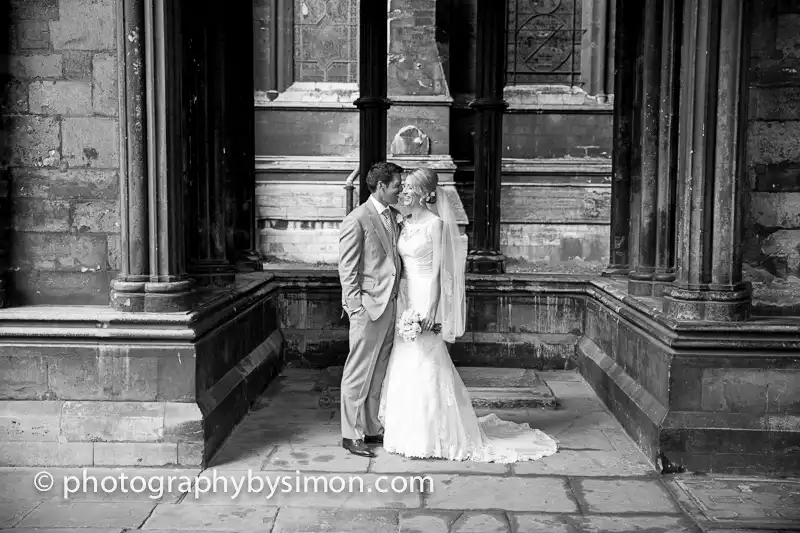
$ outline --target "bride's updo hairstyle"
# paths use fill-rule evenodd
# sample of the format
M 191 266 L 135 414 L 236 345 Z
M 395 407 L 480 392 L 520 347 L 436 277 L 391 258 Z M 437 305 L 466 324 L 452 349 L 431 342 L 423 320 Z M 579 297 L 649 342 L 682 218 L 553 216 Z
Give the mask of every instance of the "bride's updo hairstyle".
M 433 170 L 426 168 L 417 168 L 408 175 L 407 181 L 416 194 L 421 197 L 420 203 L 436 204 L 436 189 L 438 185 L 438 174 Z

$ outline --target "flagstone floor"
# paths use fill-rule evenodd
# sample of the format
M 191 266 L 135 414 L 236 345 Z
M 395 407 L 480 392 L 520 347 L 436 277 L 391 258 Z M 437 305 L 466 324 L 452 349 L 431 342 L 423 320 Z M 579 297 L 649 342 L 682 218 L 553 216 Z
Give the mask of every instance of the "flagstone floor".
M 243 421 L 205 471 L 145 468 L 91 469 L 85 473 L 101 485 L 96 492 L 89 478 L 86 493 L 79 488 L 84 474 L 80 468 L 0 468 L 0 528 L 15 533 L 99 533 L 141 530 L 150 532 L 385 533 L 572 533 L 641 531 L 654 533 L 800 530 L 800 481 L 687 475 L 662 476 L 656 472 L 578 374 L 571 372 L 539 373 L 561 403 L 558 409 L 514 409 L 497 412 L 502 418 L 528 422 L 559 439 L 560 453 L 537 462 L 503 465 L 403 459 L 377 448 L 374 460 L 352 456 L 340 447 L 338 410 L 320 408 L 314 385 L 320 377 L 319 371 L 288 369 L 272 384 L 254 410 Z M 37 490 L 34 483 L 50 484 L 51 490 Z

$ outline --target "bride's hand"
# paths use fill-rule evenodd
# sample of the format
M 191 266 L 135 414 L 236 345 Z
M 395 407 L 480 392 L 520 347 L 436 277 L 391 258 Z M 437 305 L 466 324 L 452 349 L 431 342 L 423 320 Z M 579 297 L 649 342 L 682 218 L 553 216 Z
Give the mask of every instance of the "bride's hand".
M 434 318 L 431 317 L 431 315 L 427 315 L 421 322 L 421 326 L 423 331 L 430 331 L 435 323 Z

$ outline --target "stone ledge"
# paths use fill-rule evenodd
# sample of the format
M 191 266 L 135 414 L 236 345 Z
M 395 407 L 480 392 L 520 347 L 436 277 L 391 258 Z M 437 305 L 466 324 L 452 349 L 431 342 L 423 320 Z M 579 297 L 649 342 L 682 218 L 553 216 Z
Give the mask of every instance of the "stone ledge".
M 79 339 L 94 339 L 176 342 L 193 341 L 241 312 L 246 307 L 262 299 L 277 288 L 270 273 L 238 275 L 236 286 L 232 289 L 203 291 L 195 308 L 187 312 L 167 313 L 129 313 L 116 311 L 106 306 L 28 306 L 0 309 L 0 338 L 4 343 L 37 338 L 51 342 L 65 341 L 74 342 Z

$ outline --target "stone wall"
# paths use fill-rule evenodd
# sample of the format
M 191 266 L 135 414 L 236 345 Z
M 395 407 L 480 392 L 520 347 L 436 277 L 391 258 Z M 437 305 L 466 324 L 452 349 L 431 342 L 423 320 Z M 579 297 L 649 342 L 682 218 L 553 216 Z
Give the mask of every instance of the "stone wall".
M 16 0 L 11 2 L 10 52 L 1 66 L 3 79 L 2 120 L 4 137 L 0 167 L 9 177 L 10 209 L 5 222 L 11 226 L 10 273 L 11 305 L 54 303 L 87 304 L 107 304 L 109 282 L 118 266 L 119 231 L 117 210 L 118 194 L 118 100 L 116 64 L 115 17 L 114 0 Z
M 748 136 L 749 190 L 745 248 L 745 273 L 753 282 L 762 312 L 772 314 L 800 314 L 800 76 L 800 3 L 775 0 L 757 0 L 754 10 L 755 15 L 751 45 L 751 68 Z

